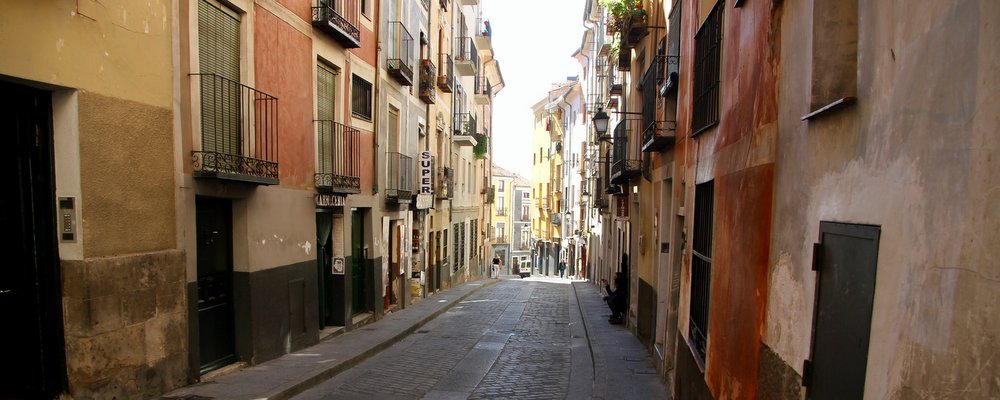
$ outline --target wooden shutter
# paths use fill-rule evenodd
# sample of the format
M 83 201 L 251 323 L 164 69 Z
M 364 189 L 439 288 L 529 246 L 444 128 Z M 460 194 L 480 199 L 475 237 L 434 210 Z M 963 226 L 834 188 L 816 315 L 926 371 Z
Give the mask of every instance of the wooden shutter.
M 335 118 L 335 84 L 336 72 L 331 68 L 321 63 L 317 63 L 317 119 L 321 121 L 317 125 L 318 132 L 319 158 L 319 173 L 331 173 L 333 168 L 334 148 L 335 135 L 339 132 L 333 122 Z
M 202 102 L 202 143 L 204 151 L 232 154 L 239 154 L 241 145 L 239 134 L 241 124 L 240 101 L 240 19 L 236 13 L 212 2 L 201 0 L 199 4 L 199 66 L 201 74 L 214 74 L 215 76 L 202 75 L 200 79 Z

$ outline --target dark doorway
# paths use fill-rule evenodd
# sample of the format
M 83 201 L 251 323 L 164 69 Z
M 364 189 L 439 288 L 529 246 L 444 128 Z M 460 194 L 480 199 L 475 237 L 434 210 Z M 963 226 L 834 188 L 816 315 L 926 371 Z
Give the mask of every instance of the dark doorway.
M 199 340 L 200 372 L 203 374 L 236 361 L 234 341 L 234 332 L 232 276 L 232 208 L 229 200 L 198 197 L 196 201 L 198 296 Z
M 352 213 L 351 230 L 352 234 L 351 241 L 352 259 L 351 272 L 351 310 L 352 314 L 356 314 L 367 311 L 366 304 L 366 282 L 365 267 L 367 255 L 364 245 L 364 215 L 362 211 L 355 209 Z
M 814 269 L 818 270 L 811 356 L 804 374 L 808 399 L 846 399 L 863 397 L 869 344 L 880 228 L 875 226 L 820 222 L 820 242 L 816 247 L 814 257 Z
M 51 123 L 51 93 L 9 83 L 0 82 L 0 98 L 4 99 L 0 111 L 0 132 L 6 143 L 0 147 L 0 170 L 5 181 L 11 185 L 0 197 L 0 221 L 4 240 L 0 241 L 0 252 L 5 259 L 0 265 L 0 315 L 3 315 L 5 338 L 0 345 L 3 360 L 0 364 L 0 397 L 53 398 L 66 386 L 60 286 L 56 232 Z
M 337 311 L 334 298 L 336 293 L 333 273 L 332 230 L 333 214 L 328 212 L 316 212 L 317 238 L 317 268 L 318 294 L 319 302 L 318 306 L 320 327 L 329 326 L 340 326 L 335 320 L 338 314 L 342 316 L 343 310 Z

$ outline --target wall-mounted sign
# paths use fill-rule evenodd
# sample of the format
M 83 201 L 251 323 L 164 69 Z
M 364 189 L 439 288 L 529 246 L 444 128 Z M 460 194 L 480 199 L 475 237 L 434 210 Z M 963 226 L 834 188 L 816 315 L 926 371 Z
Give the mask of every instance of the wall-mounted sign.
M 615 214 L 616 220 L 629 220 L 629 196 L 626 194 L 618 194 L 614 196 L 615 200 L 616 206 Z
M 343 257 L 334 257 L 332 265 L 332 274 L 337 275 L 343 275 L 345 272 L 345 261 Z
M 315 195 L 315 203 L 316 207 L 321 208 L 343 207 L 346 203 L 346 197 L 332 194 L 323 193 L 319 193 Z
M 429 209 L 433 207 L 433 202 L 434 194 L 417 194 L 416 199 L 416 209 L 421 210 L 425 209 Z

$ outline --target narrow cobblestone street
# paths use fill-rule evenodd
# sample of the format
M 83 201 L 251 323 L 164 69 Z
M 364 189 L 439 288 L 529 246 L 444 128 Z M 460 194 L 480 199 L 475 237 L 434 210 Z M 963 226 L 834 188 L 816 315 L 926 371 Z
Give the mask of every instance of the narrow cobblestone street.
M 586 386 L 582 393 L 589 393 L 593 382 L 593 367 L 592 363 L 578 364 L 575 372 L 585 379 L 571 381 L 571 366 L 574 362 L 574 351 L 585 353 L 576 355 L 590 361 L 589 346 L 572 347 L 572 343 L 583 330 L 575 330 L 572 324 L 582 324 L 578 317 L 574 320 L 571 314 L 580 312 L 573 286 L 568 281 L 558 282 L 530 279 L 508 279 L 479 291 L 390 348 L 353 368 L 299 395 L 295 399 L 355 399 L 368 398 L 391 399 L 449 399 L 453 398 L 490 399 L 502 398 L 541 399 L 567 398 L 574 385 Z

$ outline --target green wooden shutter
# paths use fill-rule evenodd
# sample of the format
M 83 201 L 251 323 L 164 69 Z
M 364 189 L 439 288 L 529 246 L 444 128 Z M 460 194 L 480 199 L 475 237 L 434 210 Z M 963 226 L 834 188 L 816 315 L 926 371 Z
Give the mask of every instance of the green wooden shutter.
M 317 120 L 319 155 L 319 173 L 332 173 L 332 169 L 335 150 L 333 146 L 337 130 L 333 122 L 335 118 L 335 83 L 336 73 L 330 68 L 321 63 L 317 63 Z
M 199 5 L 199 66 L 201 74 L 212 74 L 216 76 L 200 75 L 202 102 L 202 143 L 203 151 L 227 154 L 240 154 L 241 140 L 239 133 L 242 122 L 240 102 L 240 19 L 236 13 L 206 0 L 200 0 Z

